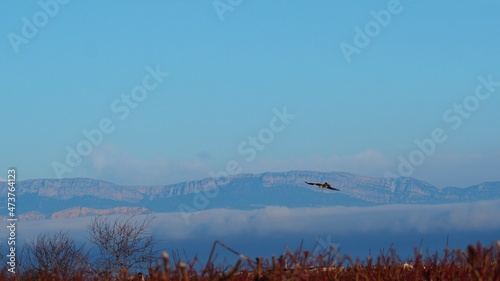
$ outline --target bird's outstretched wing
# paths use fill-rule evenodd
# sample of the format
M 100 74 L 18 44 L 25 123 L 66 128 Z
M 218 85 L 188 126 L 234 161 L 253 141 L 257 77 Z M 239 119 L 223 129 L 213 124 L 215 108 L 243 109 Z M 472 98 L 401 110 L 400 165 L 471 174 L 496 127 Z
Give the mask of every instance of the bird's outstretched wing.
M 320 186 L 322 185 L 319 183 L 313 183 L 305 181 L 306 184 Z
M 326 188 L 332 190 L 340 191 L 341 190 L 333 187 L 328 183 L 327 182 L 323 183 L 317 183 L 309 182 L 305 181 L 306 184 L 313 185 L 317 186 L 321 188 Z

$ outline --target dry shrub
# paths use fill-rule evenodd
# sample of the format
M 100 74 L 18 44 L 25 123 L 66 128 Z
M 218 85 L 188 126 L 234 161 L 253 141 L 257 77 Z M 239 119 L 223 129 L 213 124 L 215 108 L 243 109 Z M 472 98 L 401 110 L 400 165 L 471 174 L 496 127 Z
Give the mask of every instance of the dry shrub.
M 178 258 L 172 260 L 167 253 L 162 254 L 160 263 L 145 272 L 145 280 L 161 281 L 214 280 L 233 280 L 237 281 L 250 280 L 385 280 L 489 280 L 493 281 L 500 280 L 500 244 L 496 243 L 487 248 L 479 243 L 470 246 L 464 251 L 458 249 L 451 251 L 446 248 L 441 257 L 436 253 L 423 258 L 419 251 L 415 252 L 415 258 L 402 261 L 392 247 L 386 253 L 382 252 L 375 258 L 369 257 L 363 260 L 359 259 L 353 259 L 346 255 L 340 257 L 334 248 L 326 253 L 312 256 L 309 251 L 300 249 L 294 252 L 289 251 L 278 258 L 274 256 L 268 259 L 260 258 L 253 260 L 233 250 L 217 240 L 210 255 L 209 262 L 200 270 L 194 270 L 196 258 L 189 262 L 185 262 Z M 126 269 L 120 271 L 118 276 L 90 274 L 82 270 L 62 276 L 56 272 L 52 273 L 41 273 L 35 279 L 31 272 L 22 272 L 12 275 L 4 268 L 0 273 L 0 280 L 78 280 L 140 280 L 139 276 L 130 274 Z M 216 265 L 212 258 L 216 244 L 225 247 L 238 256 L 239 260 L 234 265 L 227 267 Z

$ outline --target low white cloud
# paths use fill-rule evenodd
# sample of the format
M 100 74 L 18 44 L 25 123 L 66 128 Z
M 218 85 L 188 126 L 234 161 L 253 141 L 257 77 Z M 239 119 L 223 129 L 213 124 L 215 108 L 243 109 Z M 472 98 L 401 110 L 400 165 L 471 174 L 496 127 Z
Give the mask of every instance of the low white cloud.
M 500 150 L 498 151 L 492 151 L 488 153 L 464 153 L 448 152 L 436 153 L 430 156 L 423 165 L 416 168 L 414 177 L 427 181 L 439 187 L 453 186 L 460 187 L 466 187 L 488 181 L 500 181 L 500 176 L 498 172 L 500 169 Z
M 292 234 L 309 233 L 325 233 L 345 235 L 351 233 L 389 232 L 394 234 L 412 231 L 422 233 L 449 232 L 467 230 L 500 229 L 500 200 L 471 203 L 465 203 L 434 205 L 391 205 L 368 207 L 344 207 L 306 208 L 268 207 L 255 210 L 238 210 L 220 209 L 201 211 L 191 214 L 189 225 L 183 218 L 183 213 L 166 213 L 157 215 L 157 229 L 169 228 L 164 231 L 169 239 L 191 239 L 199 235 L 219 237 L 249 234 L 264 236 L 285 233 Z
M 210 170 L 208 164 L 202 160 L 197 159 L 178 161 L 171 161 L 161 158 L 146 160 L 132 155 L 125 149 L 115 145 L 107 144 L 103 144 L 96 148 L 86 159 L 82 167 L 85 171 L 85 176 L 108 181 L 119 184 L 136 185 L 152 185 L 173 183 L 208 177 Z
M 271 158 L 264 155 L 258 157 L 255 161 L 247 163 L 243 159 L 242 164 L 244 172 L 253 173 L 259 173 L 272 171 L 277 172 L 281 171 L 300 170 L 317 171 L 324 172 L 339 171 L 352 173 L 367 176 L 382 177 L 384 173 L 392 164 L 391 159 L 387 158 L 382 152 L 374 150 L 367 150 L 351 155 L 312 156 L 306 157 L 298 157 L 280 160 Z
M 303 208 L 269 207 L 253 210 L 241 210 L 217 209 L 200 211 L 189 214 L 190 224 L 185 223 L 185 214 L 175 212 L 169 213 L 155 213 L 150 229 L 155 237 L 170 249 L 185 248 L 194 254 L 207 254 L 214 240 L 228 242 L 233 247 L 255 255 L 259 253 L 265 253 L 267 249 L 277 254 L 286 244 L 297 247 L 301 239 L 314 239 L 320 237 L 337 245 L 345 243 L 346 250 L 355 251 L 354 245 L 362 244 L 358 250 L 358 254 L 365 255 L 370 248 L 375 249 L 389 246 L 392 241 L 407 246 L 411 251 L 415 245 L 406 245 L 404 241 L 409 236 L 413 237 L 413 243 L 418 243 L 419 237 L 447 237 L 448 233 L 454 241 L 464 241 L 472 243 L 482 240 L 489 244 L 491 234 L 500 232 L 500 200 L 479 202 L 435 205 L 391 205 L 367 207 L 345 207 Z M 28 240 L 42 233 L 52 233 L 58 231 L 67 231 L 80 241 L 87 242 L 90 217 L 83 218 L 59 220 L 24 221 L 19 236 L 20 241 Z M 388 241 L 369 242 L 373 236 L 387 237 Z M 466 233 L 476 233 L 472 239 Z M 135 217 L 140 221 L 145 215 Z M 6 232 L 2 230 L 2 236 L 5 237 Z M 480 233 L 490 233 L 483 237 Z M 264 247 L 261 243 L 268 243 Z M 361 239 L 352 241 L 348 239 Z M 432 244 L 431 240 L 425 242 Z
M 351 155 L 338 156 L 340 155 L 300 157 L 280 160 L 262 155 L 252 162 L 241 161 L 244 173 L 281 172 L 295 170 L 302 170 L 326 172 L 336 171 L 345 172 L 366 176 L 383 178 L 388 170 L 397 175 L 400 162 L 398 157 L 390 157 L 378 150 L 367 150 Z M 471 153 L 437 152 L 425 158 L 423 163 L 415 167 L 414 173 L 410 176 L 427 182 L 440 188 L 449 186 L 466 187 L 488 181 L 500 181 L 499 173 L 500 167 L 500 151 L 492 151 L 488 153 Z
M 220 167 L 212 167 L 209 161 L 213 156 L 205 151 L 198 153 L 195 159 L 179 161 L 168 161 L 162 158 L 147 160 L 132 156 L 126 149 L 110 144 L 103 144 L 98 147 L 86 158 L 82 168 L 86 177 L 95 178 L 121 184 L 138 185 L 166 184 L 210 177 L 208 172 L 220 170 Z M 329 157 L 314 156 L 302 158 L 295 158 L 283 160 L 274 159 L 264 155 L 259 156 L 256 160 L 248 163 L 244 159 L 240 159 L 243 173 L 259 173 L 271 171 L 310 170 L 325 172 L 334 171 L 343 171 L 368 176 L 380 177 L 386 169 L 390 166 L 390 162 L 380 151 L 368 150 L 353 155 L 343 156 L 333 155 Z
M 163 158 L 145 159 L 132 155 L 126 150 L 118 146 L 109 144 L 103 144 L 95 149 L 85 160 L 79 169 L 83 170 L 83 176 L 105 180 L 120 184 L 141 185 L 167 184 L 199 179 L 210 177 L 210 171 L 217 171 L 222 170 L 220 166 L 215 167 L 211 160 L 213 156 L 205 151 L 199 152 L 193 159 L 178 161 L 169 161 Z M 237 159 L 242 173 L 282 172 L 294 170 L 303 170 L 325 172 L 338 171 L 373 177 L 383 177 L 388 170 L 397 175 L 399 161 L 397 157 L 389 157 L 379 150 L 367 150 L 351 155 L 342 155 L 298 157 L 285 159 L 278 159 L 265 154 L 259 155 L 252 161 L 248 162 L 244 159 Z M 489 153 L 468 153 L 437 152 L 427 157 L 422 164 L 414 167 L 415 171 L 411 176 L 428 182 L 439 187 L 453 186 L 465 187 L 487 181 L 499 181 L 498 170 L 500 170 L 500 150 Z
M 366 207 L 345 207 L 341 206 L 318 208 L 305 208 L 267 207 L 261 209 L 249 210 L 214 209 L 195 212 L 189 214 L 189 223 L 184 219 L 186 214 L 176 212 L 168 213 L 155 213 L 153 222 L 151 226 L 153 232 L 163 239 L 172 240 L 185 240 L 196 239 L 201 236 L 222 238 L 249 234 L 264 237 L 279 234 L 312 234 L 325 233 L 342 235 L 381 232 L 395 234 L 408 232 L 429 233 L 441 232 L 491 230 L 500 229 L 500 200 L 463 203 L 432 205 L 389 205 Z M 58 230 L 70 230 L 76 233 L 85 230 L 90 221 L 89 217 L 66 220 L 55 220 L 29 221 L 23 222 L 23 231 L 27 233 L 37 233 Z M 146 215 L 137 216 L 138 221 Z
M 196 154 L 197 158 L 203 161 L 213 160 L 213 156 L 208 152 L 206 151 L 202 151 Z

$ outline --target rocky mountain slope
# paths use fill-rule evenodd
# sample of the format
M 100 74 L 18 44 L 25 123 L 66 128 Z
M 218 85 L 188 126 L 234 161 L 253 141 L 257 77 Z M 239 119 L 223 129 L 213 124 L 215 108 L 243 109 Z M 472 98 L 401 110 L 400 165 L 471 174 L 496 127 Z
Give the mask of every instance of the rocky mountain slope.
M 98 180 L 81 178 L 67 179 L 36 179 L 17 182 L 17 212 L 23 219 L 62 218 L 101 214 L 136 214 L 150 212 L 194 211 L 215 208 L 248 209 L 266 206 L 309 207 L 336 206 L 361 206 L 385 204 L 432 204 L 476 201 L 500 198 L 500 182 L 487 182 L 465 188 L 448 187 L 441 189 L 420 180 L 402 177 L 392 179 L 367 177 L 347 173 L 329 172 L 293 171 L 289 172 L 254 174 L 243 174 L 228 178 L 215 179 L 211 178 L 159 186 L 124 186 Z M 307 185 L 303 181 L 328 182 L 342 191 L 320 190 L 318 187 Z M 4 181 L 0 185 L 0 200 L 7 202 L 7 185 Z M 2 206 L 0 215 L 7 214 L 6 206 Z

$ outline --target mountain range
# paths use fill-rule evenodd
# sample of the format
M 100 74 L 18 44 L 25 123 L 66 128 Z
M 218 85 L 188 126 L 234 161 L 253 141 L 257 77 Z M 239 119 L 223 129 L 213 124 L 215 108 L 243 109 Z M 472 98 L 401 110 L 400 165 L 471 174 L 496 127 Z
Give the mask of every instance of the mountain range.
M 16 212 L 19 219 L 33 220 L 67 218 L 104 214 L 139 214 L 151 212 L 189 212 L 217 208 L 224 208 L 248 210 L 267 206 L 306 207 L 343 206 L 368 206 L 390 204 L 437 204 L 500 199 L 500 182 L 485 182 L 464 188 L 453 187 L 439 188 L 423 181 L 410 177 L 388 178 L 376 178 L 341 172 L 291 171 L 289 172 L 270 172 L 259 174 L 242 174 L 225 178 L 208 178 L 167 185 L 143 186 L 127 186 L 94 179 L 82 178 L 60 179 L 35 179 L 18 181 L 16 185 Z M 327 182 L 341 191 L 325 190 L 305 184 L 304 181 Z M 7 182 L 0 182 L 0 200 L 7 203 Z M 0 214 L 7 214 L 7 207 L 2 204 Z

